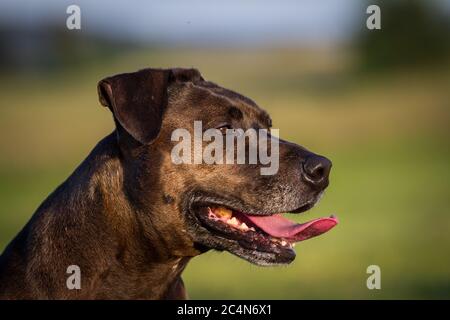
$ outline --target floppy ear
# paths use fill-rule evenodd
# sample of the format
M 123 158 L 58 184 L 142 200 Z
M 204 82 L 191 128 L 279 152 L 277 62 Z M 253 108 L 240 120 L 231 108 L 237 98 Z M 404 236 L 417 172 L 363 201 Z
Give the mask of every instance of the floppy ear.
M 147 144 L 156 138 L 160 130 L 163 114 L 167 104 L 167 89 L 171 72 L 170 70 L 156 69 L 145 69 L 132 73 L 125 73 L 106 78 L 99 82 L 98 87 L 99 100 L 102 105 L 108 107 L 112 112 L 116 121 L 136 140 L 143 144 Z
M 192 82 L 203 81 L 200 72 L 195 69 L 173 68 L 175 69 L 152 69 L 148 68 L 132 73 L 125 73 L 106 78 L 100 81 L 98 85 L 99 100 L 102 105 L 109 107 L 113 114 L 116 121 L 127 132 L 136 140 L 143 144 L 148 144 L 156 138 L 160 130 L 162 121 L 163 114 L 167 105 L 167 89 L 170 82 Z

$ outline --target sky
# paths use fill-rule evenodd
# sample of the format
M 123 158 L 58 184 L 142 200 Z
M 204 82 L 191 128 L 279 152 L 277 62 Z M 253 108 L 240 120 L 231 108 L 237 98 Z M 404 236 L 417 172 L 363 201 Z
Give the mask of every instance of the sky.
M 99 0 L 93 1 L 39 0 L 2 0 L 0 14 L 1 19 L 17 26 L 28 27 L 36 27 L 49 22 L 65 25 L 67 5 L 76 4 L 81 8 L 82 31 L 145 42 L 154 41 L 182 44 L 195 42 L 208 44 L 216 42 L 241 44 L 245 43 L 284 42 L 295 40 L 307 42 L 338 41 L 344 39 L 350 30 L 359 9 L 358 0 L 313 0 L 299 1 L 289 0 L 285 1 L 265 0 L 234 0 L 220 1 L 216 0 L 152 1 L 126 0 L 114 1 Z
M 121 0 L 117 1 L 97 0 L 93 1 L 85 0 L 2 0 L 0 4 L 0 19 L 16 26 L 34 28 L 50 22 L 64 26 L 67 17 L 66 8 L 73 3 L 81 7 L 82 31 L 146 43 L 150 41 L 177 44 L 248 44 L 296 42 L 305 44 L 330 43 L 342 42 L 350 38 L 365 10 L 362 0 L 228 0 L 224 1 L 214 0 L 146 0 Z M 434 0 L 445 8 L 450 9 L 450 1 Z

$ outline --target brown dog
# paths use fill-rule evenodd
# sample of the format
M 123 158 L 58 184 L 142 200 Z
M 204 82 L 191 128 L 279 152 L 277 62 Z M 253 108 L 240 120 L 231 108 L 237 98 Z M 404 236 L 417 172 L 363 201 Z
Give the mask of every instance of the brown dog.
M 47 198 L 24 228 L 8 246 L 0 258 L 0 299 L 139 299 L 186 298 L 180 275 L 189 259 L 210 249 L 225 250 L 258 265 L 289 264 L 295 256 L 291 243 L 309 238 L 324 232 L 336 224 L 334 217 L 319 219 L 300 225 L 291 224 L 275 213 L 305 211 L 312 207 L 327 185 L 331 162 L 325 158 L 314 154 L 295 144 L 279 140 L 279 171 L 274 175 L 260 175 L 260 165 L 240 165 L 174 164 L 171 158 L 171 151 L 175 143 L 171 139 L 172 132 L 179 127 L 192 130 L 194 120 L 200 120 L 206 128 L 217 128 L 226 134 L 228 128 L 271 128 L 271 118 L 251 100 L 241 95 L 204 80 L 196 69 L 146 69 L 133 73 L 121 74 L 101 80 L 98 87 L 100 102 L 111 110 L 117 129 L 100 142 L 72 175 Z M 80 288 L 71 288 L 67 284 L 69 266 L 76 266 L 80 270 L 81 284 Z

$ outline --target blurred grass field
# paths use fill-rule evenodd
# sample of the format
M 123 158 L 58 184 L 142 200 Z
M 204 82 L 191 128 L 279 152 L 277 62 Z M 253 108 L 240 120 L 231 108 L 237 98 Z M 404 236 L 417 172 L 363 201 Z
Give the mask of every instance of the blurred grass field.
M 320 204 L 312 210 L 296 218 L 300 221 L 336 213 L 341 223 L 327 235 L 296 245 L 297 259 L 288 267 L 264 268 L 251 265 L 227 253 L 211 252 L 193 259 L 184 274 L 185 283 L 191 298 L 221 299 L 232 298 L 277 299 L 450 298 L 450 223 L 449 172 L 450 69 L 446 66 L 436 70 L 406 70 L 387 76 L 361 77 L 349 76 L 353 57 L 336 51 L 260 50 L 245 51 L 223 50 L 157 50 L 138 52 L 68 73 L 42 78 L 38 75 L 26 77 L 0 76 L 2 95 L 0 113 L 0 251 L 13 238 L 48 194 L 71 173 L 100 139 L 114 129 L 110 113 L 97 102 L 96 83 L 104 76 L 149 67 L 195 66 L 208 79 L 247 95 L 270 113 L 282 138 L 293 141 L 333 159 L 331 184 Z M 382 290 L 366 289 L 366 268 L 373 264 L 380 265 L 382 274 Z

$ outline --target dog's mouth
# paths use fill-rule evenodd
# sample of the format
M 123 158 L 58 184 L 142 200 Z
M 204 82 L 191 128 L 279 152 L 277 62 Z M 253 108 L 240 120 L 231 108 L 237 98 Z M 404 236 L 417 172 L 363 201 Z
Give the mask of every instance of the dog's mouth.
M 333 215 L 308 221 L 304 223 L 297 223 L 286 218 L 281 214 L 248 214 L 223 205 L 211 204 L 194 206 L 194 211 L 201 225 L 215 238 L 212 245 L 215 249 L 226 250 L 257 265 L 266 265 L 287 264 L 295 260 L 295 253 L 293 249 L 296 243 L 318 236 L 328 231 L 338 223 L 338 219 Z M 308 204 L 292 212 L 300 213 L 309 209 L 315 204 Z

